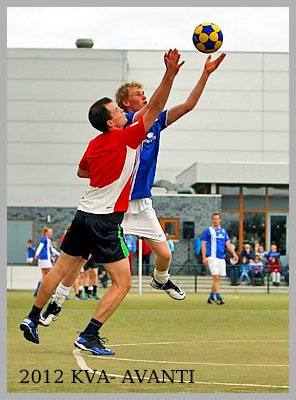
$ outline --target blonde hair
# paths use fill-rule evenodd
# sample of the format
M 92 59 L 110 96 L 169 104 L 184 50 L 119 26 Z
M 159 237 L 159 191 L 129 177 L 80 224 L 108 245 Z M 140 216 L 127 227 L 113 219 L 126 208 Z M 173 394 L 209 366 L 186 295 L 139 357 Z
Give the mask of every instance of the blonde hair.
M 42 236 L 44 236 L 50 228 L 48 226 L 44 226 L 42 230 Z
M 122 103 L 123 100 L 128 100 L 129 94 L 129 89 L 132 88 L 141 88 L 144 86 L 140 83 L 135 81 L 130 81 L 132 82 L 127 82 L 121 85 L 117 90 L 115 94 L 116 103 L 125 111 L 127 111 L 125 106 Z

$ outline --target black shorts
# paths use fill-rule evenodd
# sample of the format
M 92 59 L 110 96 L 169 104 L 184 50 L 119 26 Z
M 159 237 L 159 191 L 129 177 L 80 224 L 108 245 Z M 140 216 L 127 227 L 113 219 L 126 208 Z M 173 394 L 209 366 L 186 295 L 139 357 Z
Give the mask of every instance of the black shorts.
M 95 262 L 93 258 L 94 257 L 90 257 L 86 263 L 85 263 L 83 267 L 84 271 L 86 271 L 90 269 L 98 268 L 98 266 Z
M 121 227 L 121 223 L 123 219 L 124 213 L 122 212 L 117 212 L 110 214 L 94 214 L 88 213 L 78 210 L 73 220 L 69 229 L 66 234 L 61 246 L 61 250 L 67 254 L 73 256 L 80 256 L 87 261 L 90 254 L 91 254 L 95 262 L 101 264 L 115 262 L 128 257 L 129 252 L 123 237 L 123 231 Z

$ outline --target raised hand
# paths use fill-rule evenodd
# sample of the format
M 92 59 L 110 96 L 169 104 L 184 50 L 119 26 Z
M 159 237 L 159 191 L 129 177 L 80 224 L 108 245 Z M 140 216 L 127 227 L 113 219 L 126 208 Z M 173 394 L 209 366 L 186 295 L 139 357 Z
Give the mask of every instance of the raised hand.
M 177 49 L 172 50 L 171 48 L 164 56 L 164 60 L 167 70 L 168 73 L 175 77 L 179 71 L 179 70 L 185 62 L 186 61 L 182 61 L 180 64 L 179 61 L 181 56 L 180 55 Z
M 210 61 L 211 59 L 211 55 L 209 55 L 205 63 L 204 70 L 209 74 L 216 70 L 225 57 L 226 55 L 226 53 L 222 53 L 216 60 Z

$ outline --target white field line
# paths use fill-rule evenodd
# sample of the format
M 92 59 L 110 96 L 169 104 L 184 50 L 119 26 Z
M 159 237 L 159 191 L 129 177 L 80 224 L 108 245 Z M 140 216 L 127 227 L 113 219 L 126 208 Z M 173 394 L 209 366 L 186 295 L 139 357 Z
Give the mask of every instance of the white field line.
M 198 362 L 190 362 L 185 361 L 183 362 L 177 361 L 173 361 L 151 360 L 132 359 L 124 358 L 118 358 L 111 356 L 99 356 L 101 360 L 102 359 L 110 360 L 129 361 L 138 362 L 153 363 L 168 364 L 199 365 L 220 366 L 234 366 L 255 367 L 289 367 L 289 364 L 280 365 L 260 364 L 242 364 L 220 363 Z M 93 358 L 98 358 L 98 356 L 92 355 L 88 355 L 88 357 Z
M 279 385 L 269 385 L 251 384 L 231 383 L 225 382 L 227 383 L 219 382 L 204 382 L 200 381 L 198 382 L 194 382 L 195 384 L 208 385 L 218 385 L 231 386 L 250 387 L 273 388 L 289 389 L 289 386 Z M 86 370 L 91 373 L 95 373 L 96 374 L 101 375 L 101 371 L 94 371 L 88 367 L 84 359 L 81 355 L 80 350 L 76 349 L 74 351 L 73 349 L 73 354 L 76 360 L 78 365 L 81 370 Z M 124 375 L 112 374 L 108 374 L 106 373 L 107 376 L 114 377 L 122 378 L 126 377 Z M 138 377 L 133 377 L 131 378 L 138 381 Z M 145 380 L 149 380 L 151 378 L 145 377 L 144 378 Z M 182 381 L 184 383 L 190 383 L 190 381 Z M 165 382 L 171 382 L 168 380 L 164 379 Z M 181 383 L 181 381 L 177 381 L 175 382 L 177 383 Z
M 194 342 L 164 342 L 159 342 L 139 343 L 130 343 L 116 344 L 112 344 L 112 347 L 129 346 L 154 345 L 160 345 L 181 344 L 192 344 L 197 345 L 201 343 L 254 343 L 259 342 L 257 343 L 268 342 L 289 342 L 289 340 L 200 340 L 202 341 Z

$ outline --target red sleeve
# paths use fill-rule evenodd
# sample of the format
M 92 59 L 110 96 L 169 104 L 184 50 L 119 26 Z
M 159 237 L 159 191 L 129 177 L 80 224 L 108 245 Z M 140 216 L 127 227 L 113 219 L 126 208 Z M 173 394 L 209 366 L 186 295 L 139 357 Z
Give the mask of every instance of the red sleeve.
M 136 149 L 146 137 L 146 133 L 143 121 L 143 117 L 137 121 L 128 126 L 123 130 L 124 140 L 127 146 Z
M 87 154 L 88 149 L 87 149 L 84 154 L 79 164 L 79 168 L 82 170 L 88 170 Z

